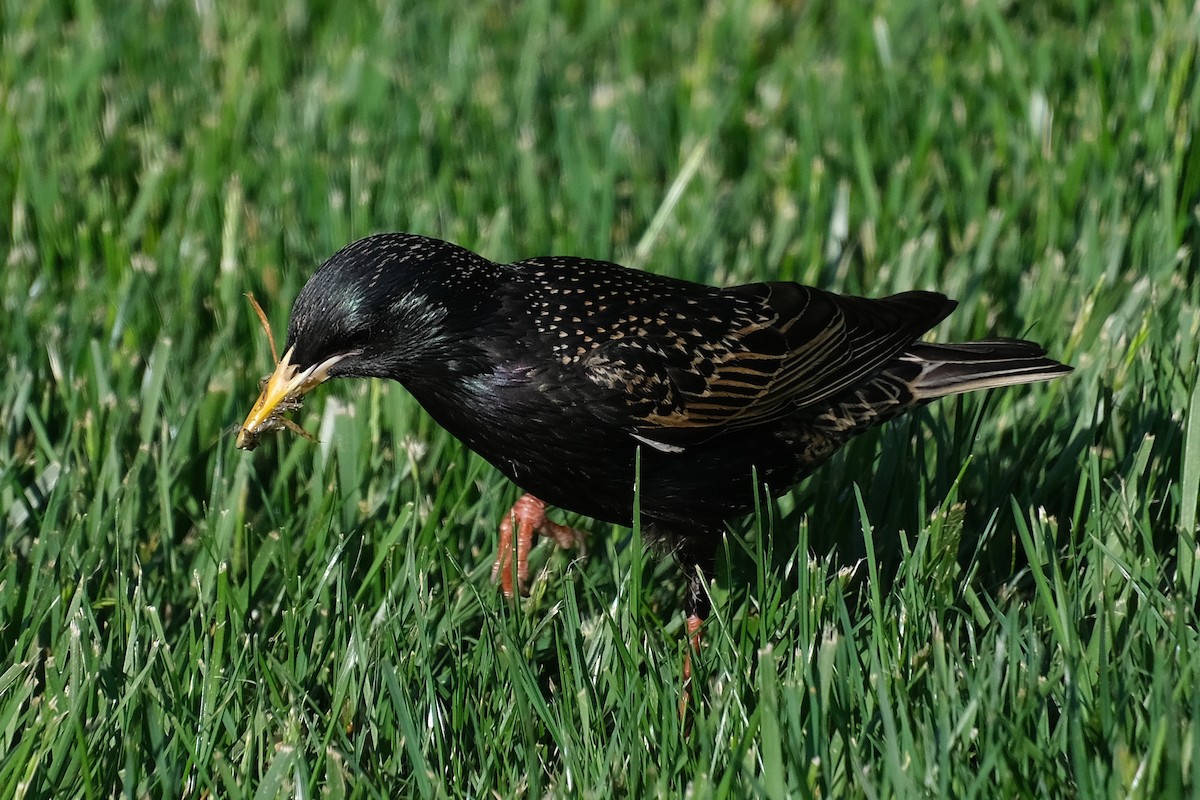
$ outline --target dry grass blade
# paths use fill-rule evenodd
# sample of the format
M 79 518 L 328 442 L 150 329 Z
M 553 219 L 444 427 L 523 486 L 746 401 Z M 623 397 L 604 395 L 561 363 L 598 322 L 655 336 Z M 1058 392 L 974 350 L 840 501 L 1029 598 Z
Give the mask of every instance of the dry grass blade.
M 261 325 L 266 333 L 271 350 L 273 362 L 277 364 L 279 362 L 279 358 L 272 330 L 268 319 L 263 309 L 256 299 L 252 292 L 246 292 L 245 295 L 251 304 L 260 321 Z

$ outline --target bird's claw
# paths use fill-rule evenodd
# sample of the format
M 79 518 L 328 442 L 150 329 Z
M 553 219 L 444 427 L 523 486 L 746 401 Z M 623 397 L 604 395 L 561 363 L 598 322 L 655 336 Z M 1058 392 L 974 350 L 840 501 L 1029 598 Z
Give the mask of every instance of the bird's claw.
M 581 555 L 586 555 L 586 533 L 577 529 L 555 523 L 546 517 L 544 502 L 530 494 L 524 494 L 513 506 L 501 522 L 497 557 L 492 570 L 492 580 L 500 582 L 505 597 L 514 597 L 513 552 L 515 548 L 516 562 L 516 589 L 522 596 L 526 596 L 529 577 L 528 557 L 537 536 L 550 537 L 560 548 L 580 550 Z

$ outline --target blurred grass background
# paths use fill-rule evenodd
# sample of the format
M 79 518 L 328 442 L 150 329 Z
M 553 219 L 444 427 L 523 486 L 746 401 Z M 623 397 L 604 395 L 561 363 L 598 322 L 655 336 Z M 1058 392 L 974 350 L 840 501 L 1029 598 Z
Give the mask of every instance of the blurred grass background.
M 560 3 L 109 2 L 24 0 L 0 6 L 0 354 L 0 654 L 0 797 L 233 796 L 1151 797 L 1200 796 L 1196 512 L 1200 483 L 1200 280 L 1199 10 L 1184 2 L 892 2 Z M 234 450 L 232 436 L 272 363 L 264 337 L 242 294 L 254 290 L 281 334 L 291 300 L 319 262 L 349 240 L 384 229 L 444 237 L 503 261 L 549 253 L 596 256 L 710 283 L 789 278 L 853 294 L 936 288 L 962 301 L 940 336 L 1026 335 L 1078 369 L 1065 381 L 944 403 L 858 442 L 802 487 L 729 534 L 689 733 L 676 715 L 683 645 L 674 567 L 631 548 L 628 533 L 596 525 L 587 560 L 544 554 L 528 601 L 506 604 L 488 581 L 496 524 L 518 491 L 431 423 L 397 385 L 330 385 L 300 415 L 321 444 L 275 436 L 251 456 Z

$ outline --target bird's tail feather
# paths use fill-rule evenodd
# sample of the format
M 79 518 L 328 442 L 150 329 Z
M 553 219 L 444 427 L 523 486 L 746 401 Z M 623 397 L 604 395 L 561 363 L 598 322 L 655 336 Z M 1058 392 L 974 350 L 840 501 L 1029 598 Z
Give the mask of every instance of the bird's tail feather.
M 1071 367 L 1045 357 L 1045 350 L 1038 344 L 1024 340 L 997 338 L 963 343 L 914 343 L 899 360 L 917 368 L 916 375 L 904 376 L 915 400 L 926 401 L 950 395 L 991 388 L 1050 380 L 1073 371 Z
M 867 429 L 883 423 L 937 398 L 983 389 L 1050 380 L 1070 372 L 1072 368 L 1045 357 L 1045 350 L 1036 343 L 1012 339 L 991 339 L 964 343 L 914 343 L 905 352 L 867 382 L 844 392 L 811 413 L 797 418 L 795 439 L 806 447 L 804 457 L 810 469 L 825 459 L 847 439 Z

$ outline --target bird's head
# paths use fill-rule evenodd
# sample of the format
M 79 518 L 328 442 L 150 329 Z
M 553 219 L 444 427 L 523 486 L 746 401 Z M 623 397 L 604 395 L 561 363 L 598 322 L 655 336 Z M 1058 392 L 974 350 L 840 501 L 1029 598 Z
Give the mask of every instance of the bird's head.
M 303 432 L 282 414 L 300 407 L 302 396 L 328 379 L 338 377 L 384 377 L 402 380 L 409 371 L 438 358 L 447 337 L 446 289 L 488 262 L 466 250 L 445 242 L 409 234 L 394 233 L 371 236 L 352 243 L 336 253 L 312 275 L 293 304 L 283 356 L 278 359 L 273 373 L 264 380 L 260 396 L 239 431 L 237 447 L 252 450 L 263 433 L 284 427 Z

